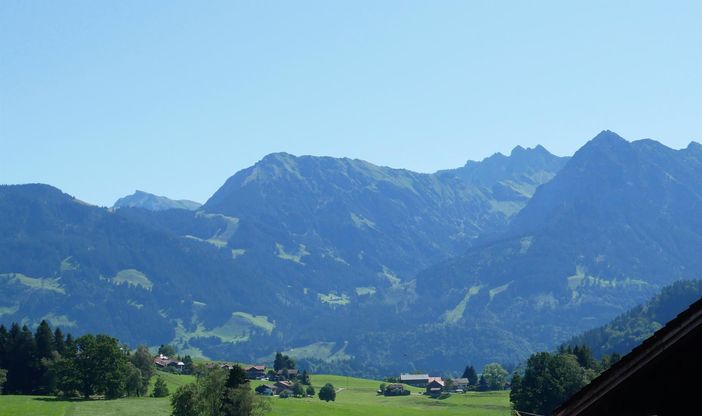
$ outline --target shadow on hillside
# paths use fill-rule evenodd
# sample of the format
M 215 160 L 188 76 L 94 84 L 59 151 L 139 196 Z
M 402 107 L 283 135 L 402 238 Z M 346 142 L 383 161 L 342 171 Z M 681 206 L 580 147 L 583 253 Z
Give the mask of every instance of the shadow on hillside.
M 43 397 L 36 397 L 32 400 L 47 402 L 78 402 L 96 400 L 102 400 L 102 398 L 98 399 L 94 398 L 87 399 L 79 397 L 52 397 L 47 396 Z

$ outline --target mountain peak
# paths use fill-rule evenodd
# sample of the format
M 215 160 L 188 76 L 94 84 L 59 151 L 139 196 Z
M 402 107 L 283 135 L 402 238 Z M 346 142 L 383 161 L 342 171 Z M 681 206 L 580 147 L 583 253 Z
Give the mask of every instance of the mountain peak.
M 591 142 L 628 142 L 616 133 L 609 130 L 603 130 L 592 139 Z
M 296 156 L 286 152 L 273 152 L 275 153 L 271 153 L 264 156 L 259 163 L 263 163 L 276 161 L 285 160 L 296 159 L 297 157 Z
M 133 194 L 124 197 L 117 200 L 113 206 L 113 208 L 119 208 L 130 207 L 143 208 L 152 211 L 159 211 L 171 209 L 176 209 L 197 210 L 202 204 L 188 200 L 173 200 L 163 196 L 159 196 L 146 192 L 137 189 Z
M 691 141 L 687 147 L 686 149 L 689 150 L 697 152 L 702 152 L 702 144 L 699 143 L 695 141 Z
M 512 150 L 510 154 L 510 156 L 514 156 L 528 151 L 531 149 L 526 149 L 520 145 L 516 145 Z

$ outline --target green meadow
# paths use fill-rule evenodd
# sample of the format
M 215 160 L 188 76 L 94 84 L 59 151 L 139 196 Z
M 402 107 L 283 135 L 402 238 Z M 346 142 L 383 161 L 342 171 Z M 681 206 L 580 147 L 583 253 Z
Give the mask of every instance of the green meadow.
M 337 389 L 336 401 L 326 403 L 316 397 L 302 399 L 290 398 L 286 399 L 272 398 L 273 407 L 270 416 L 300 416 L 307 415 L 340 416 L 427 415 L 510 416 L 510 405 L 507 391 L 494 392 L 455 394 L 443 400 L 434 399 L 418 394 L 422 389 L 410 388 L 412 392 L 411 396 L 391 397 L 376 396 L 379 381 L 329 375 L 312 375 L 312 384 L 317 392 L 326 383 L 332 383 Z M 165 416 L 170 415 L 169 398 L 129 398 L 114 400 L 85 400 L 65 401 L 43 396 L 0 396 L 0 416 L 130 416 L 134 415 Z M 165 379 L 171 393 L 179 386 L 193 381 L 194 377 L 159 373 Z M 264 382 L 253 381 L 252 388 Z

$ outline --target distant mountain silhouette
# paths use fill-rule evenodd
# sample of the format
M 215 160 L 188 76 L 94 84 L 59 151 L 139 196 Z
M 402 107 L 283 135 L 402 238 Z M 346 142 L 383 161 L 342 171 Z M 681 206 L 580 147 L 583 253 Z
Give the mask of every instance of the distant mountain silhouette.
M 166 197 L 156 195 L 137 190 L 134 194 L 118 199 L 113 206 L 113 208 L 135 207 L 142 208 L 153 211 L 159 211 L 171 209 L 177 209 L 196 210 L 201 207 L 202 204 L 193 201 L 185 200 L 173 200 Z

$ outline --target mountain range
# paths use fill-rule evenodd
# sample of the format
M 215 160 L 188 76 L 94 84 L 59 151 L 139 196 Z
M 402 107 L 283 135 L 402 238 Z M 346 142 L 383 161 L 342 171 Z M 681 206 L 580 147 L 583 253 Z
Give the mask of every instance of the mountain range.
M 469 362 L 479 365 L 492 361 L 515 363 L 537 349 L 552 348 L 580 332 L 601 325 L 676 280 L 700 278 L 702 261 L 696 254 L 702 246 L 702 146 L 696 143 L 677 151 L 651 140 L 627 141 L 605 130 L 569 158 L 554 156 L 541 146 L 531 149 L 516 147 L 509 156 L 498 154 L 463 167 L 426 174 L 378 166 L 359 160 L 272 154 L 229 178 L 202 206 L 179 204 L 141 192 L 120 200 L 110 209 L 90 206 L 45 184 L 0 186 L 0 321 L 35 323 L 45 318 L 72 331 L 106 331 L 133 345 L 173 343 L 183 353 L 247 362 L 269 361 L 275 351 L 285 351 L 312 369 L 380 377 L 398 371 L 453 371 Z

